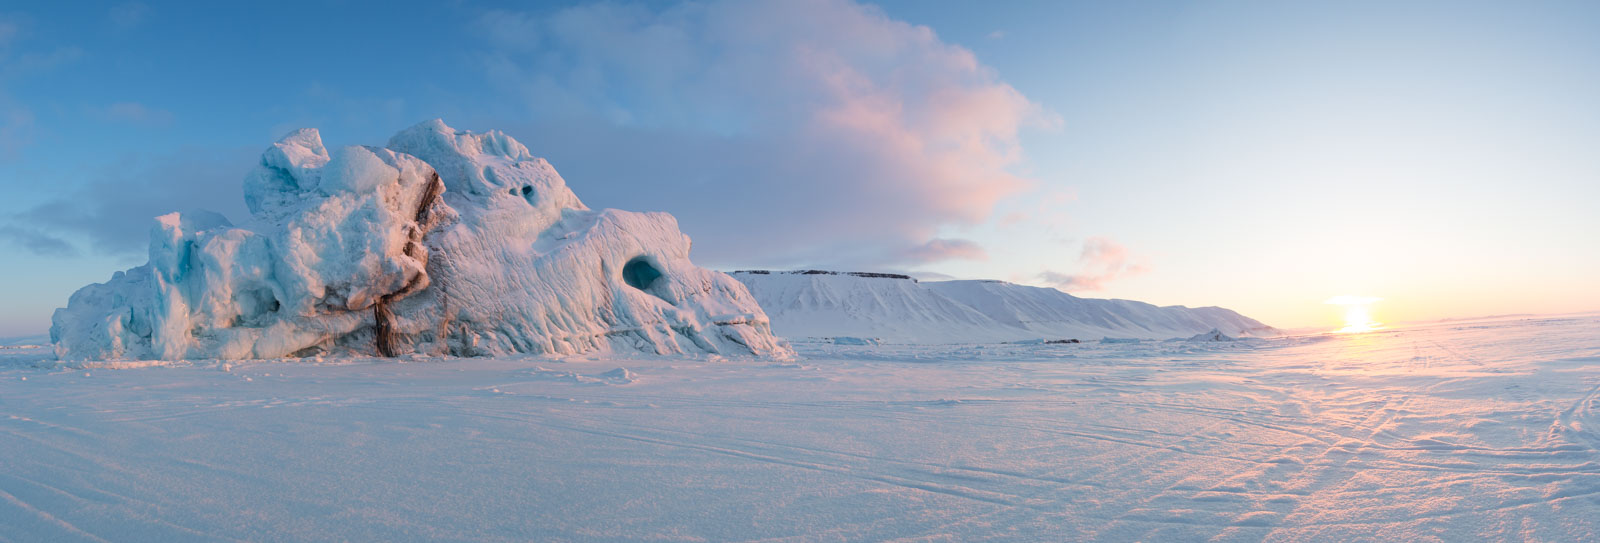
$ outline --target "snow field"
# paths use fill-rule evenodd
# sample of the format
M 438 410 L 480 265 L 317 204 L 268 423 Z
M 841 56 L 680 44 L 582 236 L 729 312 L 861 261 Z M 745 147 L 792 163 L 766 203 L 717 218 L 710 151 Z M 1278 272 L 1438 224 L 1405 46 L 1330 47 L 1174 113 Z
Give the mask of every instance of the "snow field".
M 599 355 L 501 358 L 56 363 L 46 349 L 0 348 L 0 540 L 122 541 L 245 540 L 1008 540 L 1205 541 L 1408 540 L 1594 540 L 1600 530 L 1600 315 L 1428 326 L 1368 334 L 1231 341 L 933 346 L 796 343 L 797 361 Z

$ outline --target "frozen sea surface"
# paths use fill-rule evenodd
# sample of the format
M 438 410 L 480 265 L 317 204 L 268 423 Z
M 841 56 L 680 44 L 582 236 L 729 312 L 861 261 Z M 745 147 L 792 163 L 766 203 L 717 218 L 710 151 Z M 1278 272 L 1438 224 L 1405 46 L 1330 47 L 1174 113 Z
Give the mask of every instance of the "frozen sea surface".
M 797 345 L 804 358 L 793 363 L 645 358 L 496 359 L 57 364 L 42 348 L 0 348 L 0 541 L 347 540 L 1147 540 L 1500 540 L 1591 541 L 1600 536 L 1600 315 L 1438 325 L 1368 334 L 1212 343 L 1148 342 L 1135 344 L 908 346 Z

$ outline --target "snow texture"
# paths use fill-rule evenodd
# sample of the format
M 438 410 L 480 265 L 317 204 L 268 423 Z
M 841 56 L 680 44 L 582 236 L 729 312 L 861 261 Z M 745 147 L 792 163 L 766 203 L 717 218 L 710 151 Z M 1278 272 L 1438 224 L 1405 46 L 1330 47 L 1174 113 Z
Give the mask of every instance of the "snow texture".
M 699 268 L 689 262 L 690 241 L 670 214 L 587 209 L 551 165 L 505 134 L 459 132 L 434 119 L 400 132 L 384 148 L 356 146 L 327 151 L 316 129 L 297 130 L 267 149 L 243 185 L 251 221 L 238 227 L 213 212 L 185 212 L 160 216 L 152 229 L 148 263 L 79 290 L 54 316 L 50 336 L 61 359 L 238 359 L 332 354 L 393 356 L 410 353 L 433 355 L 560 354 L 620 350 L 663 354 L 702 353 L 788 357 L 789 348 L 771 334 L 765 314 L 743 285 L 724 274 Z
M 56 362 L 46 348 L 0 349 L 0 541 L 1325 541 L 1600 541 L 1600 315 L 1441 324 L 1355 335 L 1248 338 L 1230 342 L 1149 341 L 1133 344 L 848 345 L 797 342 L 801 360 L 743 364 L 625 353 L 548 357 L 345 359 L 294 361 L 168 361 Z
M 732 276 L 746 284 L 770 317 L 774 332 L 793 338 L 872 337 L 895 343 L 962 343 L 1105 338 L 1148 339 L 1186 338 L 1212 330 L 1226 336 L 1278 334 L 1277 330 L 1228 309 L 1216 307 L 1191 308 L 1180 306 L 1161 307 L 1137 301 L 1080 298 L 1055 289 L 979 280 L 919 282 L 905 275 L 809 271 L 797 272 L 755 271 L 734 272 Z

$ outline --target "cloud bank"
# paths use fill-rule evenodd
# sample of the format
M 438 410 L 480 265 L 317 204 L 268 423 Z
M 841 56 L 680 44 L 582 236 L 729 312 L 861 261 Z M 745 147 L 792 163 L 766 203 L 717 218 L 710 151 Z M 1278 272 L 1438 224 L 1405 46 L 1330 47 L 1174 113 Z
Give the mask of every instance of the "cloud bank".
M 79 255 L 78 250 L 67 241 L 40 231 L 36 229 L 12 225 L 0 225 L 0 240 L 4 240 L 41 256 L 64 257 L 75 257 Z
M 489 83 L 457 82 L 459 111 L 439 112 L 475 129 L 505 129 L 555 164 L 590 206 L 672 212 L 695 241 L 696 258 L 716 266 L 897 269 L 953 260 L 986 260 L 985 247 L 952 233 L 989 220 L 996 203 L 1030 186 L 1016 171 L 1023 157 L 1018 134 L 1029 127 L 1049 127 L 1059 122 L 984 66 L 965 48 L 943 42 L 931 29 L 891 19 L 879 9 L 845 0 L 691 2 L 668 7 L 600 3 L 559 9 L 485 12 L 472 24 L 483 39 L 470 57 Z M 69 239 L 95 252 L 129 254 L 143 250 L 151 217 L 179 209 L 208 208 L 241 220 L 238 185 L 263 143 L 253 151 L 183 153 L 120 163 L 69 194 L 1 218 L 9 243 L 56 256 L 68 253 L 32 234 Z M 173 113 L 135 101 L 86 106 L 85 114 L 100 121 L 158 126 L 173 123 Z M 0 151 L 25 143 L 32 118 L 24 108 L 9 108 L 0 87 Z M 118 27 L 138 26 L 149 10 L 135 1 L 111 11 Z M 9 71 L 46 62 L 11 55 Z M 0 53 L 17 32 L 0 25 Z M 464 88 L 477 88 L 483 95 L 467 100 Z
M 154 217 L 175 211 L 205 209 L 222 213 L 231 220 L 242 221 L 248 218 L 240 191 L 242 180 L 260 150 L 237 149 L 226 152 L 182 152 L 152 159 L 128 159 L 106 169 L 82 186 L 57 198 L 42 202 L 0 221 L 0 238 L 44 256 L 72 256 L 78 251 L 60 238 L 84 239 L 97 253 L 115 255 L 137 255 L 146 252 Z
M 696 257 L 718 264 L 884 266 L 984 257 L 984 250 L 971 241 L 938 238 L 937 230 L 987 221 L 995 203 L 1027 187 L 1028 180 L 1012 172 L 1021 158 L 1019 131 L 1057 122 L 961 47 L 942 42 L 930 29 L 891 19 L 877 8 L 840 0 L 805 2 L 775 0 L 693 3 L 658 10 L 636 5 L 597 4 L 539 13 L 504 11 L 487 12 L 479 21 L 488 49 L 477 59 L 494 84 L 520 98 L 526 123 L 508 128 L 537 154 L 549 157 L 591 205 L 673 211 L 696 241 Z

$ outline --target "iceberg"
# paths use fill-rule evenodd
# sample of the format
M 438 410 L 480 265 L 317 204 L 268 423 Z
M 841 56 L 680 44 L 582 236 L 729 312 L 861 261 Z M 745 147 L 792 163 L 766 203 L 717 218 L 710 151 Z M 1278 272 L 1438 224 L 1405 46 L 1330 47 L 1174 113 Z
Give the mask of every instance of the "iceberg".
M 502 132 L 470 133 L 433 119 L 400 132 L 383 147 L 353 146 L 327 151 L 317 129 L 296 130 L 268 148 L 242 187 L 251 218 L 237 227 L 215 212 L 191 211 L 160 216 L 152 228 L 148 263 L 79 289 L 52 317 L 51 339 L 61 359 L 220 359 L 334 356 L 573 354 L 596 351 L 628 351 L 661 354 L 704 353 L 786 358 L 793 355 L 786 343 L 772 334 L 767 316 L 744 285 L 725 274 L 696 267 L 689 259 L 691 243 L 670 214 L 586 208 L 551 165 Z

